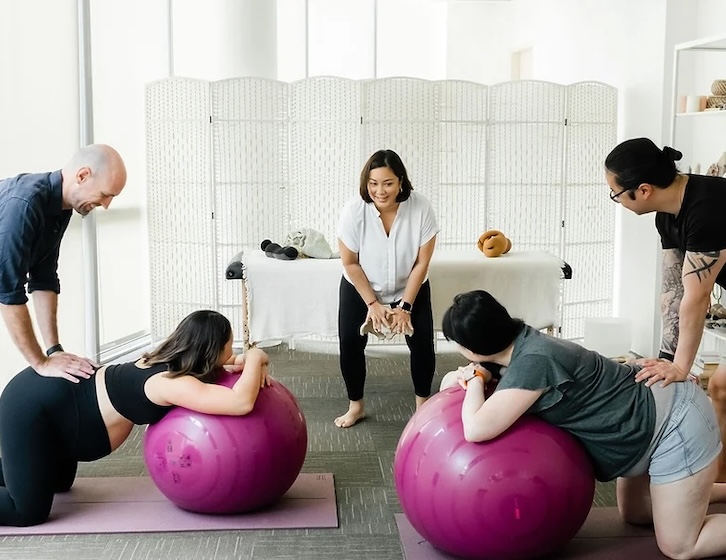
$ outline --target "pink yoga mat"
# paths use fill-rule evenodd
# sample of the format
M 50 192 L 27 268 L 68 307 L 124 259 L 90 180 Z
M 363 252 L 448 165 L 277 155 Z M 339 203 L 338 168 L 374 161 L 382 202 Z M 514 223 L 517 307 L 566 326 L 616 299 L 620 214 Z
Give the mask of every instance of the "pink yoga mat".
M 303 528 L 337 528 L 338 523 L 333 474 L 299 474 L 294 484 L 279 502 L 262 511 L 237 515 L 211 515 L 191 513 L 177 508 L 162 495 L 149 477 L 121 477 L 77 478 L 71 492 L 56 495 L 49 522 L 31 527 L 0 527 L 0 536 L 17 535 L 159 532 L 256 529 Z
M 622 560 L 627 559 L 650 560 L 661 560 L 667 558 L 659 552 L 652 528 L 628 525 L 622 522 L 615 507 L 593 507 L 585 523 L 574 539 L 559 553 L 554 556 L 559 560 Z M 396 514 L 395 518 L 398 528 L 405 560 L 451 560 L 455 557 L 435 549 L 419 535 L 403 514 Z M 725 512 L 723 504 L 710 507 L 710 512 Z

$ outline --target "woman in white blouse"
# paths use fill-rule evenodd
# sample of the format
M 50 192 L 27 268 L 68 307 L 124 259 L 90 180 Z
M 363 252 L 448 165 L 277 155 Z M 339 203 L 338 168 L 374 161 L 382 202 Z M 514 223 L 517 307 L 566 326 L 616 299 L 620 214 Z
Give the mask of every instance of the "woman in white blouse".
M 410 363 L 417 408 L 429 397 L 435 368 L 434 337 L 430 287 L 427 278 L 428 270 L 439 228 L 431 205 L 422 195 L 414 193 L 404 165 L 399 156 L 391 150 L 381 150 L 372 155 L 363 168 L 360 179 L 360 193 L 346 205 L 342 212 L 338 231 L 339 250 L 344 268 L 339 294 L 339 329 L 340 365 L 350 402 L 346 413 L 334 420 L 337 427 L 349 428 L 365 416 L 363 397 L 366 373 L 365 350 L 368 334 L 361 335 L 361 325 L 370 321 L 374 330 L 380 332 L 407 333 L 406 341 L 411 353 Z

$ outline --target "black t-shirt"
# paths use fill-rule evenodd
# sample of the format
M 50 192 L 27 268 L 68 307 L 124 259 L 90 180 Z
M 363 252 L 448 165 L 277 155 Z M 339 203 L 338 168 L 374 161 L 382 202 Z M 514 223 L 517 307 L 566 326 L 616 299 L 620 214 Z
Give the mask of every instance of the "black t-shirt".
M 678 216 L 662 212 L 656 214 L 655 223 L 661 238 L 662 249 L 678 249 L 684 252 L 706 252 L 726 250 L 726 220 L 723 215 L 726 210 L 726 178 L 697 175 L 688 175 L 683 202 Z M 726 288 L 726 267 L 723 267 L 715 282 Z

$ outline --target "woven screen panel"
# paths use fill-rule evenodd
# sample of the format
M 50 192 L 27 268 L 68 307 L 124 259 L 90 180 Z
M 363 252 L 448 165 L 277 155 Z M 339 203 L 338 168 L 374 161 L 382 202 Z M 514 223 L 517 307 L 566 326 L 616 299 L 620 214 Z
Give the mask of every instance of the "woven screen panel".
M 207 121 L 171 121 L 147 121 L 147 139 L 154 139 L 154 142 L 147 142 L 147 180 L 154 183 L 173 184 L 177 182 L 192 183 L 208 183 L 210 179 L 210 129 Z
M 617 89 L 612 86 L 598 82 L 581 82 L 567 86 L 568 94 L 568 117 L 570 121 L 581 123 L 602 124 L 610 126 L 616 126 L 617 118 Z
M 612 316 L 612 300 L 606 301 L 598 301 L 592 302 L 588 301 L 575 303 L 563 303 L 563 320 L 561 326 L 561 336 L 566 339 L 580 339 L 584 338 L 584 324 L 586 319 L 594 317 L 608 317 Z M 566 297 L 568 289 L 565 282 L 564 291 Z
M 151 243 L 150 248 L 150 261 L 154 263 L 154 271 L 156 275 L 152 277 L 151 293 L 152 311 L 151 315 L 152 333 L 154 340 L 159 340 L 168 335 L 189 312 L 202 308 L 216 309 L 214 282 L 210 271 L 214 270 L 214 255 L 209 249 L 209 244 L 199 243 Z
M 566 245 L 566 262 L 570 263 L 573 269 L 573 277 L 565 283 L 565 298 L 562 302 L 566 304 L 586 302 L 610 302 L 613 288 L 614 276 L 614 247 L 612 243 L 608 245 L 599 243 L 581 243 Z
M 288 83 L 261 78 L 235 78 L 211 83 L 211 91 L 213 107 L 212 114 L 215 121 L 223 120 L 244 121 L 270 121 L 287 122 L 289 114 Z
M 352 120 L 358 123 L 360 115 L 360 81 L 334 77 L 314 77 L 289 83 L 289 108 L 291 121 L 330 121 L 335 122 L 342 121 L 346 122 Z
M 256 78 L 242 78 L 212 83 L 212 108 L 214 186 L 216 242 L 233 244 L 241 249 L 245 247 L 258 247 L 263 238 L 269 238 L 279 242 L 285 228 L 286 206 L 285 188 L 288 183 L 289 154 L 288 149 L 288 86 L 281 82 Z
M 287 200 L 285 191 L 287 183 L 287 125 L 276 121 L 255 122 L 249 121 L 242 122 L 222 121 L 213 123 L 214 147 L 214 176 L 215 228 L 217 241 L 235 244 L 240 249 L 248 247 L 259 247 L 261 240 L 267 238 L 280 242 L 285 230 Z
M 568 86 L 547 82 L 533 81 L 514 81 L 494 85 L 489 87 L 489 108 L 488 117 L 491 122 L 550 123 L 563 121 L 565 116 L 566 91 Z
M 213 245 L 211 179 L 209 111 L 210 107 L 209 82 L 196 80 L 173 78 L 149 84 L 146 89 L 147 169 L 147 207 L 150 260 L 151 294 L 151 332 L 153 340 L 159 340 L 169 334 L 186 314 L 201 307 L 215 308 L 213 283 L 207 273 L 215 262 L 207 249 Z
M 435 81 L 438 92 L 438 102 L 439 106 L 437 111 L 438 119 L 442 122 L 484 123 L 487 119 L 488 105 L 488 86 L 473 82 L 455 80 Z
M 384 78 L 380 79 L 362 81 L 362 116 L 364 121 L 391 122 L 407 122 L 425 121 L 430 122 L 439 120 L 438 86 L 436 82 L 412 78 Z
M 184 317 L 201 308 L 209 308 L 210 306 L 200 305 L 191 303 L 169 302 L 158 301 L 153 308 L 154 311 L 151 318 L 151 323 L 153 342 L 156 343 L 160 342 L 173 332 Z
M 146 102 L 145 106 L 147 123 L 151 121 L 203 121 L 208 120 L 210 99 L 209 94 L 210 83 L 206 81 L 184 78 L 169 78 L 149 83 L 146 87 L 145 94 Z
M 226 317 L 227 317 L 231 324 L 233 329 L 233 336 L 235 341 L 243 340 L 243 327 L 244 323 L 243 316 L 243 309 L 241 304 L 230 305 L 220 304 L 218 311 Z M 239 282 L 229 282 L 240 290 L 242 290 L 242 284 Z
M 615 88 L 595 82 L 564 85 L 532 81 L 512 82 L 489 87 L 465 81 L 428 81 L 402 77 L 361 81 L 325 77 L 287 83 L 255 78 L 241 78 L 212 83 L 173 78 L 147 86 L 147 152 L 152 291 L 153 337 L 166 336 L 182 316 L 201 305 L 216 307 L 229 316 L 238 332 L 241 327 L 241 287 L 224 279 L 223 272 L 232 256 L 244 248 L 257 250 L 263 237 L 280 243 L 292 229 L 311 228 L 321 231 L 334 249 L 339 215 L 344 203 L 358 192 L 360 168 L 373 151 L 392 148 L 403 158 L 414 187 L 432 202 L 440 224 L 439 247 L 471 247 L 484 229 L 501 228 L 512 240 L 517 250 L 546 250 L 560 256 L 574 267 L 574 279 L 563 283 L 563 334 L 569 338 L 582 337 L 585 317 L 609 314 L 611 308 L 614 222 L 614 205 L 606 198 L 601 163 L 616 141 L 617 94 Z M 170 265 L 176 274 L 184 279 L 170 279 Z
M 486 174 L 487 107 L 488 87 L 481 84 L 454 80 L 437 82 L 439 110 L 439 180 L 437 213 L 442 229 L 437 241 L 440 247 L 473 246 L 486 224 L 486 198 L 485 194 Z
M 615 217 L 616 207 L 609 199 L 604 176 L 604 159 L 616 143 L 617 93 L 615 88 L 601 83 L 587 82 L 568 86 L 566 141 L 564 164 L 565 185 L 562 218 L 564 223 L 562 257 L 575 271 L 572 279 L 566 282 L 563 288 L 563 316 L 567 317 L 584 301 L 593 307 L 587 312 L 602 311 L 602 316 L 611 316 L 615 258 L 614 251 Z M 584 337 L 584 320 L 563 326 L 563 336 L 570 338 Z
M 149 204 L 148 220 L 150 241 L 156 243 L 199 243 L 210 244 L 213 240 L 213 223 L 211 218 L 214 210 L 208 186 L 205 182 L 191 183 L 159 183 L 155 182 L 149 184 L 149 192 L 153 192 L 153 204 Z
M 488 166 L 489 172 L 485 194 L 487 202 L 487 222 L 484 229 L 497 229 L 503 231 L 511 240 L 517 250 L 553 250 L 554 254 L 559 254 L 561 226 L 562 168 L 564 133 L 564 119 L 560 124 L 546 122 L 528 123 L 509 122 L 490 125 L 488 149 Z
M 323 234 L 333 250 L 337 252 L 337 232 L 340 212 L 347 201 L 357 193 L 361 166 L 360 157 L 360 82 L 341 78 L 315 78 L 290 84 L 290 111 L 291 117 L 289 128 L 290 179 L 288 189 L 286 233 L 307 228 L 315 229 Z

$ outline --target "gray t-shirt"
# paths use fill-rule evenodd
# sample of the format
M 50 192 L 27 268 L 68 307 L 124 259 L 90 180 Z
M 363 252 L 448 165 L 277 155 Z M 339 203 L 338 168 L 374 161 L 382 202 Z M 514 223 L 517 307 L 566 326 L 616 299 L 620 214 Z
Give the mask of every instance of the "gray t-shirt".
M 591 457 L 597 479 L 604 481 L 611 480 L 628 471 L 645 454 L 654 432 L 656 416 L 655 402 L 650 389 L 635 381 L 636 366 L 617 363 L 572 342 L 548 336 L 526 325 L 515 339 L 510 365 L 503 370 L 496 391 L 514 388 L 534 390 L 547 389 L 528 411 L 546 421 L 567 430 L 579 439 Z

